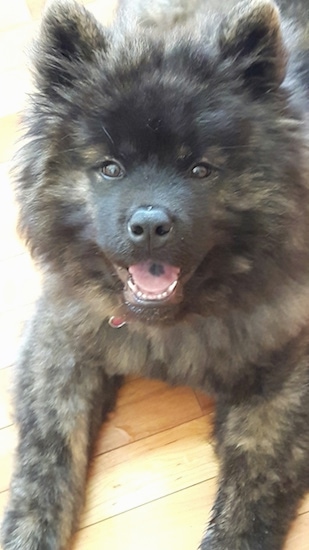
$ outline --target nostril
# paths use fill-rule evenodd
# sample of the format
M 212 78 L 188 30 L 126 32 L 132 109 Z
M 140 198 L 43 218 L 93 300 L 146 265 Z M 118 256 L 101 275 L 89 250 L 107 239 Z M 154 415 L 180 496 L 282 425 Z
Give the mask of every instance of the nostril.
M 144 230 L 142 226 L 137 224 L 134 224 L 130 226 L 130 228 L 132 233 L 137 236 L 141 236 L 144 232 Z
M 171 225 L 169 224 L 161 224 L 163 225 L 159 225 L 156 229 L 155 232 L 159 237 L 164 236 L 170 232 L 171 230 Z

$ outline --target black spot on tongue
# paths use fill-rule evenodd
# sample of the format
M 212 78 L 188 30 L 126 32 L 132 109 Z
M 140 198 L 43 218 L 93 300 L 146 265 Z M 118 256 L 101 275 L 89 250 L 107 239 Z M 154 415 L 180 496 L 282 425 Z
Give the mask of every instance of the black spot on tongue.
M 149 268 L 149 270 L 150 274 L 154 276 L 159 277 L 164 274 L 165 270 L 164 271 L 164 266 L 161 264 L 156 263 L 152 263 Z

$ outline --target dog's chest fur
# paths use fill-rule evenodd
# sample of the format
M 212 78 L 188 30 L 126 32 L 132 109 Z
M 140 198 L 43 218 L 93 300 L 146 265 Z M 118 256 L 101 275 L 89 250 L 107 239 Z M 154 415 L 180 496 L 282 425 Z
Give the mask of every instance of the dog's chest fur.
M 162 379 L 172 383 L 190 385 L 211 393 L 220 391 L 228 394 L 241 386 L 248 389 L 259 386 L 258 382 L 262 373 L 261 365 L 272 364 L 272 370 L 278 353 L 284 353 L 287 363 L 286 341 L 293 341 L 302 326 L 305 333 L 307 324 L 309 300 L 304 288 L 299 287 L 298 291 L 285 289 L 285 296 L 279 296 L 273 303 L 263 304 L 245 312 L 236 308 L 226 314 L 203 316 L 191 314 L 175 324 L 149 327 L 140 323 L 130 323 L 118 329 L 112 328 L 105 323 L 100 334 L 106 368 L 109 374 L 135 374 Z

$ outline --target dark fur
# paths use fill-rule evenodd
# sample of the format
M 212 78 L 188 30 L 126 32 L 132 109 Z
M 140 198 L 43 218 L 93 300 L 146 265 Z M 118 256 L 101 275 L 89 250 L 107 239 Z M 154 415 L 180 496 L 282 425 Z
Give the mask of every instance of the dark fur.
M 217 403 L 216 438 L 221 471 L 220 486 L 211 522 L 201 545 L 202 550 L 280 550 L 299 502 L 309 487 L 309 241 L 308 74 L 308 43 L 306 29 L 283 20 L 272 0 L 252 0 L 235 6 L 227 16 L 215 13 L 216 1 L 205 2 L 197 19 L 178 15 L 158 20 L 138 10 L 129 18 L 130 7 L 124 7 L 112 29 L 104 29 L 83 9 L 74 3 L 66 6 L 53 5 L 45 15 L 34 53 L 36 89 L 28 112 L 26 141 L 18 157 L 17 194 L 20 206 L 20 229 L 43 272 L 43 293 L 25 339 L 17 371 L 16 414 L 20 437 L 10 496 L 2 531 L 4 550 L 66 550 L 82 505 L 89 451 L 102 420 L 113 405 L 122 376 L 131 373 L 162 378 L 172 384 L 187 384 L 215 395 Z M 164 307 L 126 304 L 115 264 L 125 267 L 149 258 L 181 267 L 181 281 L 175 303 Z M 127 234 L 127 220 L 137 206 L 154 205 L 170 211 L 174 229 L 165 245 L 155 249 L 133 245 Z M 105 180 L 101 174 L 101 162 L 110 157 L 122 161 L 127 175 L 119 181 Z M 207 179 L 192 179 L 189 169 L 203 159 L 215 167 Z M 128 322 L 118 330 L 110 327 L 107 320 L 115 314 Z M 298 16 L 306 11 L 306 0 L 297 4 Z M 174 32 L 168 25 L 178 20 Z

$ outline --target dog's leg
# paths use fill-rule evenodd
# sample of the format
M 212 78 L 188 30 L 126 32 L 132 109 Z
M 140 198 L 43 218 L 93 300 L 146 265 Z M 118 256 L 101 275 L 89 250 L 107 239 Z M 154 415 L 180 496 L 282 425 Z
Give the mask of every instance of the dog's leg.
M 82 506 L 89 453 L 101 422 L 113 405 L 119 384 L 119 377 L 108 377 L 99 363 L 95 362 L 92 355 L 82 361 L 82 353 L 77 354 L 78 342 L 69 342 L 60 328 L 40 315 L 35 322 L 25 346 L 19 366 L 16 398 L 17 422 L 19 429 L 19 441 L 9 500 L 2 527 L 2 542 L 4 550 L 66 550 Z
M 219 404 L 217 426 L 218 450 L 221 468 L 218 494 L 209 526 L 201 546 L 201 550 L 278 550 L 282 548 L 287 531 L 296 512 L 300 500 L 308 488 L 309 474 L 308 454 L 309 444 L 309 431 L 308 406 L 308 387 L 305 383 L 306 375 L 302 385 L 297 387 L 297 375 L 294 384 L 288 384 L 277 394 L 268 397 L 257 397 L 245 403 L 229 406 Z

